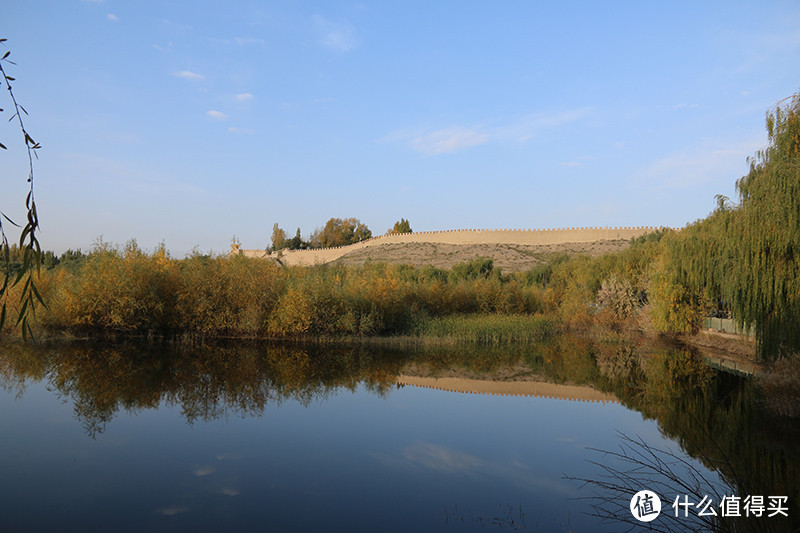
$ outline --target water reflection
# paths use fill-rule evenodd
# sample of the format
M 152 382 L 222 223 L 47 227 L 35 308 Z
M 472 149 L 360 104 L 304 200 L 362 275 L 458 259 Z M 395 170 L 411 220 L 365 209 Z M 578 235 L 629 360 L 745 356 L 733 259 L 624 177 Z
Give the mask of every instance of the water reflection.
M 434 350 L 247 344 L 204 346 L 127 345 L 103 346 L 78 343 L 53 346 L 9 346 L 0 353 L 0 386 L 20 396 L 29 383 L 45 380 L 49 388 L 74 407 L 74 414 L 90 438 L 102 435 L 120 412 L 135 413 L 164 406 L 177 407 L 188 425 L 233 417 L 261 417 L 267 407 L 291 401 L 307 406 L 321 402 L 337 391 L 365 387 L 374 395 L 386 397 L 397 387 L 414 387 L 470 394 L 526 396 L 595 403 L 619 403 L 657 421 L 661 432 L 714 472 L 738 495 L 788 495 L 790 519 L 775 518 L 737 523 L 743 529 L 795 530 L 800 516 L 800 453 L 797 445 L 800 429 L 796 420 L 777 418 L 760 409 L 759 393 L 749 380 L 713 369 L 696 352 L 674 347 L 646 345 L 636 339 L 561 338 L 540 347 L 509 350 L 475 350 L 456 348 Z M 374 457 L 384 465 L 466 475 L 501 477 L 523 484 L 539 483 L 560 489 L 561 485 L 546 478 L 538 478 L 525 463 L 511 459 L 492 461 L 438 442 L 420 441 L 406 445 L 394 454 L 378 454 Z M 196 478 L 211 477 L 218 470 L 211 464 L 196 464 L 191 472 Z M 239 497 L 241 488 L 229 483 L 214 490 L 230 498 Z M 171 516 L 187 512 L 184 505 L 162 507 L 159 512 Z M 215 457 L 219 461 L 240 459 L 236 453 L 222 451 Z

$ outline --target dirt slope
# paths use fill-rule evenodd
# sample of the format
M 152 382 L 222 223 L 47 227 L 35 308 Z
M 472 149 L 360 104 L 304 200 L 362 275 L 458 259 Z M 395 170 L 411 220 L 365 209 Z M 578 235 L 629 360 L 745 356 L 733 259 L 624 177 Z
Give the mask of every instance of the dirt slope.
M 430 265 L 440 268 L 449 268 L 458 263 L 481 257 L 493 258 L 495 267 L 501 268 L 504 273 L 524 271 L 546 260 L 546 256 L 557 253 L 598 255 L 609 252 L 622 250 L 630 245 L 628 240 L 604 240 L 584 243 L 567 243 L 543 245 L 491 244 L 400 243 L 394 243 L 362 248 L 342 256 L 335 262 L 348 265 L 359 265 L 368 261 L 404 264 L 410 264 L 415 266 Z

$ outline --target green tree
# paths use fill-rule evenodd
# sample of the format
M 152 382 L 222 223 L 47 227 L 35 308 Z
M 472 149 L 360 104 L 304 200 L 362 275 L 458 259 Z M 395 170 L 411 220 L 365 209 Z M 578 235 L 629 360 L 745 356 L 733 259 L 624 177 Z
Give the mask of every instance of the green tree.
M 372 234 L 368 227 L 356 218 L 349 218 L 345 219 L 335 218 L 331 218 L 322 229 L 319 233 L 319 242 L 321 247 L 331 247 L 347 245 L 362 241 L 371 238 Z
M 401 218 L 400 221 L 395 222 L 394 226 L 386 232 L 389 234 L 393 234 L 412 233 L 412 229 L 408 220 Z
M 309 243 L 301 239 L 301 231 L 298 227 L 295 236 L 291 239 L 286 242 L 286 247 L 292 250 L 305 249 L 309 248 Z
M 20 325 L 24 339 L 32 332 L 30 317 L 35 317 L 35 307 L 36 301 L 44 305 L 35 283 L 34 275 L 39 273 L 42 257 L 42 253 L 37 236 L 39 226 L 34 194 L 34 176 L 33 161 L 40 146 L 30 135 L 25 128 L 22 116 L 28 112 L 18 103 L 13 92 L 11 83 L 16 79 L 6 73 L 3 63 L 14 65 L 9 59 L 10 51 L 6 51 L 0 59 L 0 73 L 11 103 L 12 115 L 9 120 L 17 122 L 27 150 L 28 166 L 28 191 L 25 202 L 27 212 L 25 226 L 17 224 L 0 210 L 0 254 L 6 266 L 0 288 L 0 331 L 5 322 L 9 292 L 9 289 L 23 281 L 23 287 L 19 294 L 16 325 Z M 23 253 L 19 270 L 13 276 L 10 267 L 10 248 L 3 224 L 3 219 L 15 226 L 21 228 L 19 247 Z M 0 142 L 0 149 L 6 150 L 6 146 Z M 3 38 L 0 43 L 4 43 L 7 39 Z

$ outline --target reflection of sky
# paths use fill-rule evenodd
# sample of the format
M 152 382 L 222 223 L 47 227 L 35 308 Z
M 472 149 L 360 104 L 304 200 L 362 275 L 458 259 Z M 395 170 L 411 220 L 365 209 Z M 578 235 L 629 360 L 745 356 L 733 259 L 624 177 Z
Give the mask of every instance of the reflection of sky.
M 483 465 L 483 461 L 477 457 L 449 448 L 428 443 L 418 443 L 408 446 L 403 450 L 402 455 L 409 463 L 442 471 L 458 471 L 465 472 L 478 469 Z
M 436 531 L 443 526 L 443 509 L 458 506 L 476 513 L 502 505 L 521 505 L 529 515 L 536 515 L 543 530 L 570 517 L 570 527 L 579 528 L 584 505 L 569 498 L 578 496 L 576 484 L 563 480 L 563 474 L 586 475 L 587 446 L 610 449 L 617 445 L 617 429 L 662 444 L 656 425 L 619 405 L 539 399 L 458 394 L 409 387 L 395 390 L 383 399 L 360 388 L 355 392 L 342 391 L 307 407 L 289 401 L 267 408 L 260 417 L 184 424 L 178 406 L 120 415 L 94 440 L 87 438 L 71 409 L 39 384 L 32 384 L 20 400 L 0 394 L 0 445 L 5 483 L 0 486 L 0 500 L 8 512 L 3 521 L 12 529 L 58 529 L 59 524 L 89 529 L 100 521 L 129 524 L 130 530 L 251 530 L 267 524 L 274 530 L 324 530 L 331 524 L 349 524 L 352 531 L 384 530 L 388 516 L 395 530 Z M 36 509 L 52 509 L 46 515 Z
M 528 491 L 547 490 L 570 496 L 576 496 L 575 487 L 561 480 L 537 475 L 535 470 L 528 465 L 518 460 L 505 458 L 501 460 L 495 459 L 486 460 L 451 448 L 430 443 L 418 442 L 404 447 L 396 455 L 384 454 L 375 454 L 373 458 L 387 468 L 424 468 L 439 472 L 472 476 L 473 481 L 479 480 L 486 483 L 506 483 Z

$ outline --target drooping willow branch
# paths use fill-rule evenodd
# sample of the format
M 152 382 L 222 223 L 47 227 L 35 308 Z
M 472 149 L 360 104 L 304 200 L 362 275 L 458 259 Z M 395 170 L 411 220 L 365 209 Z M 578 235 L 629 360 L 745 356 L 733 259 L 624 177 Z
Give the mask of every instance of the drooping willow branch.
M 11 51 L 6 51 L 0 59 L 0 75 L 10 97 L 12 115 L 9 121 L 17 121 L 26 146 L 28 162 L 28 178 L 29 190 L 25 199 L 26 219 L 24 226 L 16 223 L 0 210 L 0 246 L 4 268 L 4 274 L 0 291 L 0 331 L 5 323 L 7 312 L 9 289 L 23 282 L 23 287 L 16 305 L 17 320 L 16 325 L 21 327 L 23 339 L 33 334 L 32 321 L 35 317 L 35 306 L 37 301 L 45 305 L 35 284 L 34 275 L 39 273 L 42 254 L 37 235 L 39 224 L 34 194 L 34 158 L 38 158 L 37 151 L 42 146 L 31 137 L 24 125 L 23 116 L 29 113 L 19 104 L 14 94 L 11 83 L 16 80 L 6 72 L 3 63 L 14 65 L 8 58 Z M 11 266 L 10 248 L 3 224 L 3 219 L 20 229 L 19 248 L 22 254 L 22 263 L 16 275 L 12 275 Z M 0 143 L 0 149 L 6 150 L 6 146 Z M 7 39 L 0 39 L 1 44 Z

